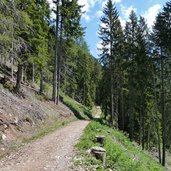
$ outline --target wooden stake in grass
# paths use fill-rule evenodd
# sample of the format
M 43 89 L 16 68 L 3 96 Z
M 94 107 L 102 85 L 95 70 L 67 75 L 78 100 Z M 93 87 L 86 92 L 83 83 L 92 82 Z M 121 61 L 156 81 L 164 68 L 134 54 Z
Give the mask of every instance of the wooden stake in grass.
M 104 148 L 100 147 L 92 147 L 91 150 L 91 154 L 95 156 L 96 159 L 98 159 L 102 160 L 103 164 L 104 168 L 105 167 L 106 161 L 106 150 Z
M 101 135 L 102 136 L 97 135 L 99 136 L 96 136 L 97 142 L 103 145 L 104 147 L 105 140 L 105 136 Z

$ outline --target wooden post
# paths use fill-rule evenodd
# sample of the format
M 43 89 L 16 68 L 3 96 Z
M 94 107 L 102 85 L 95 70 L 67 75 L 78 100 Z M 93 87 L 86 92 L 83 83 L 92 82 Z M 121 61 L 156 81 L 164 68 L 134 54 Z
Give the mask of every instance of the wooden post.
M 103 164 L 104 168 L 105 167 L 106 161 L 106 150 L 104 148 L 100 147 L 92 147 L 91 150 L 91 154 L 95 156 L 96 159 L 98 159 L 102 160 Z
M 105 140 L 105 136 L 101 135 L 102 136 L 97 135 L 99 136 L 96 136 L 97 142 L 103 145 L 104 147 Z

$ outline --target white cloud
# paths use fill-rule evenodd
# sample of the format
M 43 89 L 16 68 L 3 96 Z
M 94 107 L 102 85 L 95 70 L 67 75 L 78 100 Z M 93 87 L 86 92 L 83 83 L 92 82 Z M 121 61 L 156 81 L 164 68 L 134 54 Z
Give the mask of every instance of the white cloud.
M 161 8 L 161 5 L 159 4 L 157 4 L 151 7 L 142 15 L 146 20 L 149 28 L 151 28 L 154 23 L 155 19 L 156 16 Z
M 103 7 L 102 8 L 104 7 L 107 2 L 107 0 L 103 1 L 105 0 L 78 0 L 78 4 L 83 6 L 82 11 L 85 12 L 82 16 L 86 21 L 88 21 L 92 18 L 88 13 L 90 12 L 91 8 L 92 8 L 97 4 L 101 4 L 99 5 Z M 96 15 L 97 17 L 101 17 L 102 13 L 102 11 L 97 11 Z M 112 0 L 114 4 L 115 3 L 119 3 L 122 1 L 120 0 Z
M 78 0 L 78 4 L 82 6 L 83 6 L 82 11 L 83 12 L 85 13 L 81 16 L 87 21 L 89 21 L 91 18 L 89 14 L 88 16 L 88 13 L 92 7 L 95 7 L 93 6 L 97 3 L 95 2 L 98 2 L 98 0 Z
M 87 13 L 83 14 L 82 16 L 87 22 L 90 21 L 91 18 L 90 17 Z
M 130 14 L 132 10 L 136 12 L 138 10 L 132 6 L 131 6 L 127 8 L 123 5 L 121 3 L 121 12 L 124 18 L 124 19 L 128 19 Z
M 93 8 L 96 4 L 100 4 L 103 8 L 104 6 L 107 2 L 107 0 L 103 1 L 105 0 L 78 0 L 78 4 L 84 7 L 82 7 L 82 12 L 83 12 L 85 13 L 81 16 L 87 21 L 90 21 L 92 17 L 88 14 L 90 12 L 91 8 Z M 55 9 L 55 3 L 54 5 L 53 0 L 46 0 L 49 2 L 50 6 L 51 9 Z M 101 17 L 102 13 L 102 11 L 98 10 L 100 11 L 97 11 L 96 15 L 97 17 Z M 112 0 L 114 4 L 115 3 L 119 3 L 122 1 L 120 0 Z M 52 18 L 55 18 L 55 15 L 52 11 Z
M 96 46 L 98 50 L 102 49 L 102 41 L 100 40 L 97 44 Z
M 78 0 L 78 4 L 82 6 L 83 6 L 82 11 L 84 12 L 88 12 L 90 7 L 90 5 L 88 1 L 90 0 Z
M 50 6 L 51 7 L 49 8 L 54 10 L 55 8 L 55 3 L 54 5 L 53 0 L 47 0 Z M 53 20 L 56 16 L 54 12 L 51 12 L 51 18 L 53 18 Z
M 108 50 L 108 54 L 110 49 L 110 44 L 104 45 L 101 39 L 96 45 L 98 55 L 99 54 L 102 52 L 102 48 L 106 47 Z
M 55 7 L 55 3 L 54 5 L 53 0 L 47 0 L 49 4 L 51 9 L 53 9 Z
M 119 19 L 121 23 L 122 28 L 124 28 L 126 24 L 126 20 L 122 19 L 119 15 Z
M 78 0 L 78 4 L 82 6 L 83 6 L 82 11 L 82 12 L 86 12 L 81 16 L 87 21 L 91 20 L 90 19 L 90 15 L 89 17 L 88 13 L 90 10 L 90 8 L 94 7 L 94 6 L 98 0 Z M 55 3 L 54 5 L 53 0 L 46 0 L 49 2 L 50 6 L 51 9 L 55 9 Z M 55 15 L 53 11 L 51 15 L 53 19 L 54 17 L 55 19 Z
M 100 40 L 96 45 L 96 53 L 99 55 L 101 52 L 101 50 L 103 46 L 102 45 L 102 41 Z
M 103 15 L 103 11 L 101 10 L 100 10 L 96 12 L 96 16 L 99 18 Z

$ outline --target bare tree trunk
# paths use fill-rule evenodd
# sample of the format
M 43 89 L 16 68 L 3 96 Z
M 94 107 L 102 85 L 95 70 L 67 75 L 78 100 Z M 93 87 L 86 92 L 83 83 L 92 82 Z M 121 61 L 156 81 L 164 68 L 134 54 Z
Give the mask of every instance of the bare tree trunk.
M 118 117 L 119 113 L 118 115 L 119 107 L 119 101 L 118 103 L 119 99 L 119 87 L 118 89 L 119 85 L 118 81 L 119 83 L 119 81 L 117 73 L 117 70 L 115 73 L 115 81 L 113 82 L 115 82 L 114 86 L 115 84 L 114 93 L 114 109 L 115 119 L 115 123 L 116 129 L 118 129 L 118 125 L 119 125 L 118 121 Z
M 159 120 L 157 116 L 157 132 L 158 146 L 158 153 L 159 159 L 159 163 L 161 163 L 161 147 L 160 142 L 161 144 L 160 139 L 160 135 L 159 124 Z
M 145 106 L 144 105 L 144 99 L 145 101 L 144 97 L 145 99 L 144 94 L 144 88 L 142 88 L 142 94 L 141 92 L 142 96 L 141 94 L 142 98 L 141 104 L 142 103 L 141 105 L 142 109 L 142 150 L 144 150 L 145 142 L 145 114 L 144 110 Z
M 15 90 L 18 94 L 19 91 L 21 86 L 22 75 L 22 71 L 23 65 L 22 64 L 18 64 L 17 78 Z
M 114 96 L 113 83 L 113 75 L 111 70 L 111 86 L 110 84 L 111 88 L 111 125 L 114 126 Z
M 115 126 L 117 130 L 118 128 L 118 90 L 117 83 L 115 84 L 116 86 L 114 92 L 115 92 L 114 95 L 113 99 L 114 98 L 113 104 L 114 102 L 114 111 L 115 117 L 114 115 L 115 119 L 114 118 L 115 122 Z M 116 80 L 115 79 L 115 81 L 116 81 Z
M 86 105 L 86 80 L 85 75 L 84 73 L 84 77 L 83 90 L 83 104 Z
M 164 64 L 162 52 L 162 47 L 161 49 L 161 104 L 162 120 L 162 129 L 163 127 L 162 131 L 162 135 L 163 147 L 162 152 L 163 156 L 162 161 L 162 165 L 165 166 L 165 158 L 166 142 L 166 121 L 165 106 L 165 100 L 164 85 Z
M 131 101 L 130 105 L 129 118 L 130 132 L 130 139 L 132 142 L 134 135 L 134 107 L 133 106 L 135 102 L 134 103 L 134 99 L 130 99 Z M 131 79 L 130 84 L 129 90 L 130 92 L 129 96 L 134 98 L 134 90 L 132 86 L 133 84 L 133 77 L 131 73 L 130 81 Z
M 121 89 L 121 106 L 122 120 L 122 128 L 123 132 L 125 128 L 125 122 L 124 109 L 124 92 L 122 87 Z
M 42 68 L 40 74 L 41 74 L 40 83 L 40 92 L 42 95 L 43 91 L 43 73 Z
M 12 55 L 11 64 L 11 77 L 13 81 L 14 79 L 14 57 Z
M 149 125 L 147 139 L 147 150 L 149 150 L 150 146 L 150 139 L 152 126 L 152 121 L 151 123 L 152 119 L 150 116 L 150 118 Z
M 139 145 L 142 146 L 142 116 L 141 105 L 140 108 L 140 112 L 139 116 L 140 120 L 140 128 L 139 132 L 140 130 L 140 134 L 139 137 L 140 135 L 139 141 Z
M 32 69 L 32 81 L 34 84 L 35 80 L 35 67 L 33 62 Z
M 24 80 L 24 70 L 25 70 L 23 65 L 22 70 L 22 77 L 21 81 L 23 84 Z
M 58 58 L 57 65 L 57 99 L 56 103 L 58 106 L 59 102 L 60 90 L 61 76 L 61 64 L 62 50 L 62 42 L 63 28 L 63 17 L 61 13 L 60 29 L 60 45 Z M 64 3 L 64 1 L 63 0 L 62 1 L 62 7 Z
M 11 46 L 12 50 L 12 54 L 11 65 L 11 77 L 13 81 L 14 79 L 14 27 L 12 22 L 12 46 L 11 44 L 12 48 Z
M 58 38 L 59 22 L 59 0 L 57 0 L 56 5 L 56 35 L 55 50 L 55 62 L 54 66 L 53 81 L 53 91 L 52 98 L 55 104 L 56 104 L 57 100 L 56 102 L 57 98 L 56 100 L 57 88 L 57 73 L 58 57 Z
M 159 163 L 161 163 L 161 146 L 160 137 L 159 122 L 159 118 L 157 112 L 158 111 L 157 104 L 157 100 L 156 89 L 155 82 L 155 78 L 153 78 L 153 87 L 154 91 L 155 105 L 156 120 L 157 135 L 158 150 Z
M 28 81 L 27 80 L 27 66 L 25 66 L 24 71 L 24 82 Z

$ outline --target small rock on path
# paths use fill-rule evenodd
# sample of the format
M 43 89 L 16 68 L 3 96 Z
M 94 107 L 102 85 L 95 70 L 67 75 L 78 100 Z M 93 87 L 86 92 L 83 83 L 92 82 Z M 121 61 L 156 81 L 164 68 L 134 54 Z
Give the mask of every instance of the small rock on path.
M 84 129 L 87 125 L 89 121 L 76 121 L 71 123 L 65 127 L 54 132 L 49 134 L 41 139 L 38 140 L 32 143 L 2 159 L 0 162 L 0 171 L 71 171 L 72 169 L 72 160 L 74 156 L 74 146 L 78 141 Z

